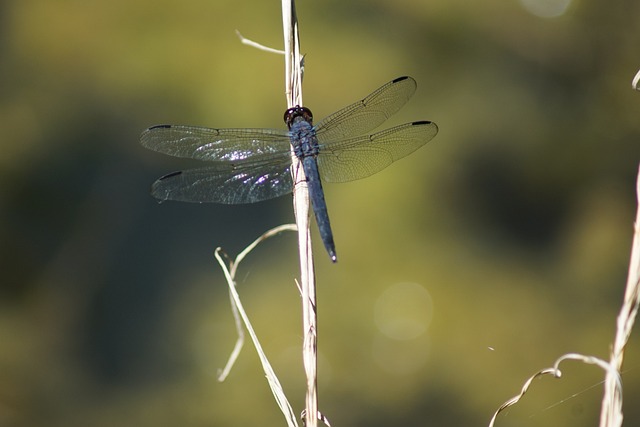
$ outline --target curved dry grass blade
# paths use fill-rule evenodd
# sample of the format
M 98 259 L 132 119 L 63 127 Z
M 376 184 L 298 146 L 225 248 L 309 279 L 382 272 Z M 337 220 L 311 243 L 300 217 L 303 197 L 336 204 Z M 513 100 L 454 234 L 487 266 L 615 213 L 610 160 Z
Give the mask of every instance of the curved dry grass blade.
M 229 261 L 229 269 L 227 266 L 222 254 L 227 255 L 218 247 L 214 254 L 222 269 L 228 284 L 234 317 L 236 316 L 236 325 L 239 330 L 239 337 L 225 369 L 223 370 L 224 378 L 228 374 L 244 343 L 244 332 L 240 332 L 243 323 L 250 336 L 260 360 L 270 388 L 278 405 L 286 420 L 289 427 L 298 427 L 295 415 L 284 393 L 283 389 L 264 352 L 246 313 L 236 289 L 235 276 L 239 263 L 245 258 L 248 253 L 264 240 L 283 231 L 295 231 L 296 227 L 292 224 L 287 224 L 270 230 L 263 234 L 237 256 L 235 261 Z M 237 319 L 241 319 L 242 323 Z
M 622 425 L 623 416 L 622 411 L 622 389 L 617 386 L 617 381 L 624 357 L 624 350 L 631 334 L 640 304 L 640 170 L 639 170 L 636 188 L 636 195 L 638 203 L 638 207 L 634 227 L 634 236 L 632 246 L 628 276 L 623 304 L 618 315 L 615 340 L 611 351 L 610 364 L 616 368 L 616 375 L 608 374 L 605 381 L 605 390 L 601 408 L 600 427 L 618 427 Z M 640 70 L 634 79 L 634 88 L 638 89 L 638 82 L 640 75 Z
M 597 365 L 606 371 L 605 388 L 600 417 L 600 427 L 621 427 L 623 419 L 622 406 L 623 391 L 620 371 L 623 361 L 625 348 L 633 328 L 640 306 L 640 167 L 639 169 L 636 188 L 638 206 L 634 228 L 634 236 L 624 301 L 617 319 L 616 337 L 611 352 L 611 357 L 609 363 L 595 357 L 572 353 L 564 355 L 557 360 L 553 367 L 539 372 L 529 379 L 523 387 L 521 393 L 503 404 L 496 412 L 490 422 L 489 427 L 493 427 L 496 417 L 500 412 L 518 402 L 527 390 L 534 379 L 542 375 L 552 373 L 557 377 L 561 377 L 561 371 L 557 368 L 561 362 L 568 359 L 579 360 L 585 363 Z M 640 70 L 633 80 L 633 87 L 640 90 Z
M 231 293 L 229 293 L 230 304 L 237 334 L 236 342 L 224 368 L 218 371 L 217 380 L 221 382 L 225 381 L 236 361 L 244 345 L 245 338 L 245 334 L 241 318 Z M 221 253 L 231 266 L 233 263 L 229 256 L 220 248 L 216 248 L 214 255 L 218 260 L 225 272 L 225 277 L 227 276 L 226 265 L 221 258 Z M 233 274 L 229 273 L 229 277 L 234 278 Z
M 230 268 L 229 275 L 235 281 L 235 277 L 238 265 L 259 243 L 283 231 L 296 231 L 295 224 L 285 224 L 267 231 L 248 246 L 237 256 L 235 260 L 231 260 L 227 253 L 217 247 L 215 255 L 219 262 L 222 262 L 218 256 L 221 252 L 229 264 Z M 217 381 L 223 382 L 230 372 L 243 347 L 245 338 L 244 330 L 241 318 L 236 305 L 234 302 L 233 297 L 230 292 L 230 303 L 238 337 L 232 351 L 224 368 L 218 371 Z
M 639 70 L 634 77 L 632 81 L 632 87 L 636 90 L 640 90 L 640 70 Z
M 231 264 L 231 271 L 232 272 L 234 279 L 238 264 L 258 245 L 267 239 L 272 237 L 282 232 L 287 231 L 296 231 L 297 229 L 296 224 L 284 224 L 273 228 L 264 233 L 249 245 L 241 252 L 240 252 L 236 258 Z
M 499 407 L 490 420 L 489 427 L 493 427 L 497 418 L 498 414 L 507 408 L 512 406 L 519 402 L 524 395 L 529 389 L 534 380 L 544 375 L 552 375 L 557 378 L 562 378 L 562 373 L 559 367 L 560 363 L 566 360 L 578 360 L 584 363 L 596 365 L 605 370 L 609 374 L 617 377 L 616 386 L 619 390 L 621 395 L 622 385 L 621 379 L 617 370 L 615 367 L 603 360 L 592 356 L 587 356 L 575 353 L 568 353 L 557 359 L 553 366 L 553 367 L 541 370 L 528 379 L 523 386 L 520 393 L 507 401 Z
M 559 374 L 555 368 L 550 368 L 539 371 L 528 379 L 523 386 L 520 393 L 502 404 L 494 414 L 489 423 L 489 427 L 493 427 L 496 419 L 499 413 L 517 403 L 524 395 L 528 390 L 531 384 L 535 379 L 544 375 L 553 375 L 559 378 Z

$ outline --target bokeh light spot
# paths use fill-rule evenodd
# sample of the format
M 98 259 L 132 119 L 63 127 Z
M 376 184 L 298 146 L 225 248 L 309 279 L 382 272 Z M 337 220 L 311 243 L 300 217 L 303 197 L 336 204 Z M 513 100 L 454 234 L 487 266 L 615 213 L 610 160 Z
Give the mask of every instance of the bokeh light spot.
M 417 337 L 426 331 L 432 319 L 433 309 L 432 299 L 428 291 L 421 285 L 414 283 L 398 283 L 389 287 L 379 296 L 374 309 L 375 322 L 380 332 L 389 338 L 397 340 L 409 340 Z
M 571 0 L 520 0 L 523 7 L 530 13 L 536 16 L 544 18 L 554 18 L 563 15 L 568 9 L 571 3 Z

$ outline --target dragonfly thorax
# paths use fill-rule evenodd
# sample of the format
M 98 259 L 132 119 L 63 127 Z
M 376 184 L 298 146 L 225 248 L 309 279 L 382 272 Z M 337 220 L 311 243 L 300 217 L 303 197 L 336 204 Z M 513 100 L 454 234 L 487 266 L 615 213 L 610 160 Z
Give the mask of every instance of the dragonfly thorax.
M 289 136 L 292 147 L 296 156 L 301 159 L 305 157 L 317 156 L 318 152 L 318 142 L 316 137 L 314 128 L 312 124 L 313 116 L 311 112 L 307 107 L 297 106 L 287 110 L 284 115 L 284 119 L 289 129 Z

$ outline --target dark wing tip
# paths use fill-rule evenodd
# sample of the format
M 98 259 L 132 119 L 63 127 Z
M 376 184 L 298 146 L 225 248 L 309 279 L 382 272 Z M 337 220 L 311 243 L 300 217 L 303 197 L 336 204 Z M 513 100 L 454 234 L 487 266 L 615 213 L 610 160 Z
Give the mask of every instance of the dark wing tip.
M 167 174 L 159 178 L 152 184 L 150 194 L 160 202 L 162 202 L 170 199 L 170 193 L 165 186 L 164 181 L 180 175 L 184 172 L 181 171 L 176 171 Z
M 430 125 L 436 129 L 437 130 L 439 129 L 436 123 L 431 121 L 424 120 L 422 121 L 416 121 L 411 123 L 411 125 L 416 126 L 426 125 Z
M 411 78 L 408 76 L 403 76 L 399 77 L 393 80 L 392 83 L 398 83 L 398 82 Z
M 142 145 L 146 147 L 148 143 L 147 139 L 151 137 L 149 135 L 153 130 L 158 129 L 168 129 L 172 127 L 172 125 L 162 124 L 164 125 L 155 125 L 148 128 L 143 131 L 140 137 Z
M 161 181 L 175 176 L 179 175 L 183 173 L 182 171 L 176 171 L 167 174 L 159 178 L 158 181 Z
M 147 129 L 148 131 L 151 130 L 160 128 L 164 128 L 167 129 L 172 127 L 173 125 L 166 124 L 162 124 L 160 125 L 156 125 L 152 126 Z

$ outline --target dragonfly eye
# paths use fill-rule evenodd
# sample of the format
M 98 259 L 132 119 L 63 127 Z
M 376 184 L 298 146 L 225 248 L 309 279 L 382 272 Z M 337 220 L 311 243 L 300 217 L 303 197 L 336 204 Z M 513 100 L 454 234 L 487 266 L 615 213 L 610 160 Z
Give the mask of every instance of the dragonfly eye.
M 284 116 L 284 121 L 290 129 L 294 122 L 297 117 L 302 117 L 304 121 L 312 123 L 313 119 L 313 114 L 308 108 L 300 106 L 296 106 L 286 110 Z

